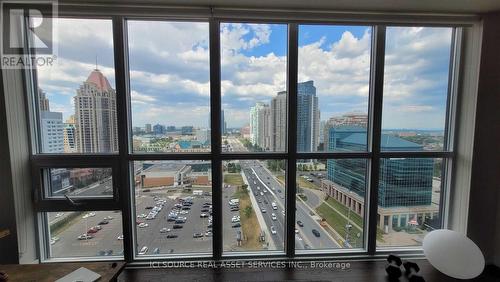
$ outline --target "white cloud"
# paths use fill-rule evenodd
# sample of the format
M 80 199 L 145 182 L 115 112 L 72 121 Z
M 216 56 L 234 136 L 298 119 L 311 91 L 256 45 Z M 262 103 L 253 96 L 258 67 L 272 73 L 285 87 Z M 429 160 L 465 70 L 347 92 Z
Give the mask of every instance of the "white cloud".
M 223 55 L 226 55 L 226 52 L 232 52 L 236 53 L 241 50 L 248 50 L 269 42 L 271 31 L 271 27 L 266 24 L 221 24 L 221 46 Z M 250 34 L 252 38 L 246 39 L 244 38 Z
M 170 120 L 182 121 L 186 124 L 200 122 L 207 124 L 210 83 L 209 78 L 208 23 L 130 21 L 129 26 L 129 45 L 132 70 L 130 74 L 134 112 L 134 123 L 166 123 Z M 272 34 L 273 26 L 265 24 L 221 24 L 221 58 L 222 78 L 221 85 L 224 105 L 229 126 L 237 126 L 247 123 L 249 102 L 263 101 L 269 103 L 272 97 L 286 88 L 286 57 L 274 51 L 276 44 L 270 40 L 282 35 L 281 44 L 285 44 L 287 34 Z M 451 42 L 451 29 L 439 28 L 388 28 L 384 92 L 384 111 L 391 109 L 395 111 L 439 117 L 440 107 L 427 99 L 446 84 L 447 76 L 437 69 L 446 63 L 444 59 Z M 368 29 L 360 35 L 347 31 L 343 32 L 338 41 L 332 42 L 326 36 L 299 48 L 299 81 L 314 80 L 320 102 L 323 119 L 327 119 L 329 114 L 355 110 L 366 112 L 369 90 L 371 34 Z M 60 28 L 58 43 L 68 49 L 82 50 L 78 54 L 64 53 L 65 57 L 60 57 L 54 67 L 40 69 L 38 75 L 41 85 L 52 100 L 53 95 L 74 96 L 78 87 L 95 67 L 93 63 L 98 48 L 105 48 L 109 54 L 112 50 L 111 25 L 93 22 L 67 20 Z M 395 127 L 407 125 L 408 117 L 385 114 L 394 118 L 388 119 L 384 116 L 385 126 Z M 206 100 L 206 104 L 187 108 L 180 100 L 184 98 Z M 114 69 L 109 65 L 99 67 L 114 86 Z M 108 55 L 100 55 L 102 61 L 113 62 L 113 57 Z M 430 120 L 420 119 L 424 126 L 436 124 Z M 73 109 L 69 102 L 67 108 Z
M 154 97 L 149 95 L 145 95 L 138 92 L 134 90 L 132 90 L 131 93 L 131 99 L 132 103 L 143 103 L 141 104 L 153 103 L 157 101 L 158 100 Z
M 368 97 L 369 89 L 370 53 L 370 33 L 367 29 L 361 38 L 356 38 L 352 33 L 347 31 L 343 33 L 339 41 L 335 42 L 329 47 L 324 46 L 327 38 L 323 37 L 318 41 L 299 47 L 299 81 L 314 80 L 317 91 L 317 95 L 322 99 L 326 99 L 337 96 Z

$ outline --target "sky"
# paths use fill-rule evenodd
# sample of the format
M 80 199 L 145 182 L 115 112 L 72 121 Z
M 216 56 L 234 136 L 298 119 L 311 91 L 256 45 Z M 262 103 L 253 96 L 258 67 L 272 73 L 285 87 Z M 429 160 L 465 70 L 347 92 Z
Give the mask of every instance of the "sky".
M 145 21 L 129 21 L 128 26 L 130 79 L 132 115 L 132 125 L 143 127 L 145 123 L 182 126 L 187 124 L 205 128 L 209 123 L 209 100 L 210 96 L 208 23 Z M 390 27 L 387 31 L 383 108 L 383 128 L 430 129 L 444 129 L 451 34 L 451 28 Z M 371 26 L 342 26 L 300 25 L 299 30 L 299 82 L 313 80 L 317 90 L 322 120 L 326 120 L 330 117 L 352 112 L 367 113 L 368 105 L 371 41 Z M 269 103 L 275 95 L 286 88 L 287 26 L 278 24 L 237 24 L 223 23 L 221 27 L 221 81 L 222 103 L 228 127 L 241 127 L 249 122 L 249 108 L 257 102 Z M 112 27 L 110 20 L 88 20 L 60 19 L 56 42 L 58 49 L 56 65 L 38 69 L 39 86 L 47 93 L 52 111 L 62 111 L 65 119 L 74 112 L 73 99 L 78 88 L 94 68 L 97 60 L 98 67 L 115 88 L 113 61 Z

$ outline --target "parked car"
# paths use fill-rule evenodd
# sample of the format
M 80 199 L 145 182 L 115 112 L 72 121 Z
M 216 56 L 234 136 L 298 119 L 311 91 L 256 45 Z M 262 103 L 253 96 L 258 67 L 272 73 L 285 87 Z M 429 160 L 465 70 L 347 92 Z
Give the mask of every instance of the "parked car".
M 148 249 L 148 248 L 147 246 L 143 246 L 139 252 L 138 254 L 141 255 L 145 255 L 147 253 Z
M 297 221 L 297 225 L 301 227 L 305 226 L 304 225 L 302 221 Z
M 105 225 L 109 224 L 109 221 L 105 220 L 102 221 L 97 224 L 101 225 Z
M 140 228 L 143 228 L 148 227 L 148 224 L 146 223 L 141 223 L 137 226 Z
M 182 229 L 183 227 L 183 225 L 177 224 L 175 224 L 175 226 L 174 224 L 172 228 L 175 229 Z
M 61 239 L 58 237 L 52 237 L 50 241 L 50 244 L 53 245 L 58 241 Z
M 78 236 L 78 240 L 86 240 L 94 238 L 94 237 L 88 234 L 83 234 Z
M 99 230 L 94 227 L 93 227 L 89 229 L 88 228 L 87 234 L 97 233 Z
M 170 239 L 171 238 L 176 238 L 179 236 L 175 234 L 169 234 L 165 237 L 168 238 Z
M 124 235 L 119 235 L 117 238 L 117 240 L 124 240 Z
M 160 231 L 160 233 L 167 233 L 171 231 L 171 229 L 169 228 L 164 227 L 166 228 L 161 228 Z
M 312 233 L 317 237 L 320 237 L 320 232 L 317 230 L 316 229 L 312 229 Z
M 193 236 L 193 238 L 202 238 L 203 237 L 203 233 L 194 233 Z
M 237 223 L 232 224 L 232 228 L 236 228 L 241 227 L 241 225 L 238 221 Z

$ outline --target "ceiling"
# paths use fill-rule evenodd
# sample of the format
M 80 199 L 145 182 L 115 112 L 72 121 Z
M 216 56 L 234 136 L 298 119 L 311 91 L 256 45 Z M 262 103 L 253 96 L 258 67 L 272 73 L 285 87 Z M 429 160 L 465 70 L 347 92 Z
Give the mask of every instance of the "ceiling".
M 143 0 L 88 0 L 84 1 L 72 0 L 59 0 L 59 3 L 81 3 L 83 2 L 101 4 L 162 5 L 207 7 L 252 8 L 272 9 L 315 10 L 349 11 L 378 12 L 407 12 L 430 13 L 483 13 L 496 11 L 500 11 L 500 0 L 151 0 L 147 1 Z

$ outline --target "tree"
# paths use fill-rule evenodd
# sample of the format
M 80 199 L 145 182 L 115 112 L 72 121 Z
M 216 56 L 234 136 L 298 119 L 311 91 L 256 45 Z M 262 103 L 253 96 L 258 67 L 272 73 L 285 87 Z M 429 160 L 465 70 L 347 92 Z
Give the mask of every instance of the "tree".
M 253 210 L 251 206 L 246 206 L 248 207 L 245 207 L 243 211 L 244 215 L 248 218 L 252 215 Z

